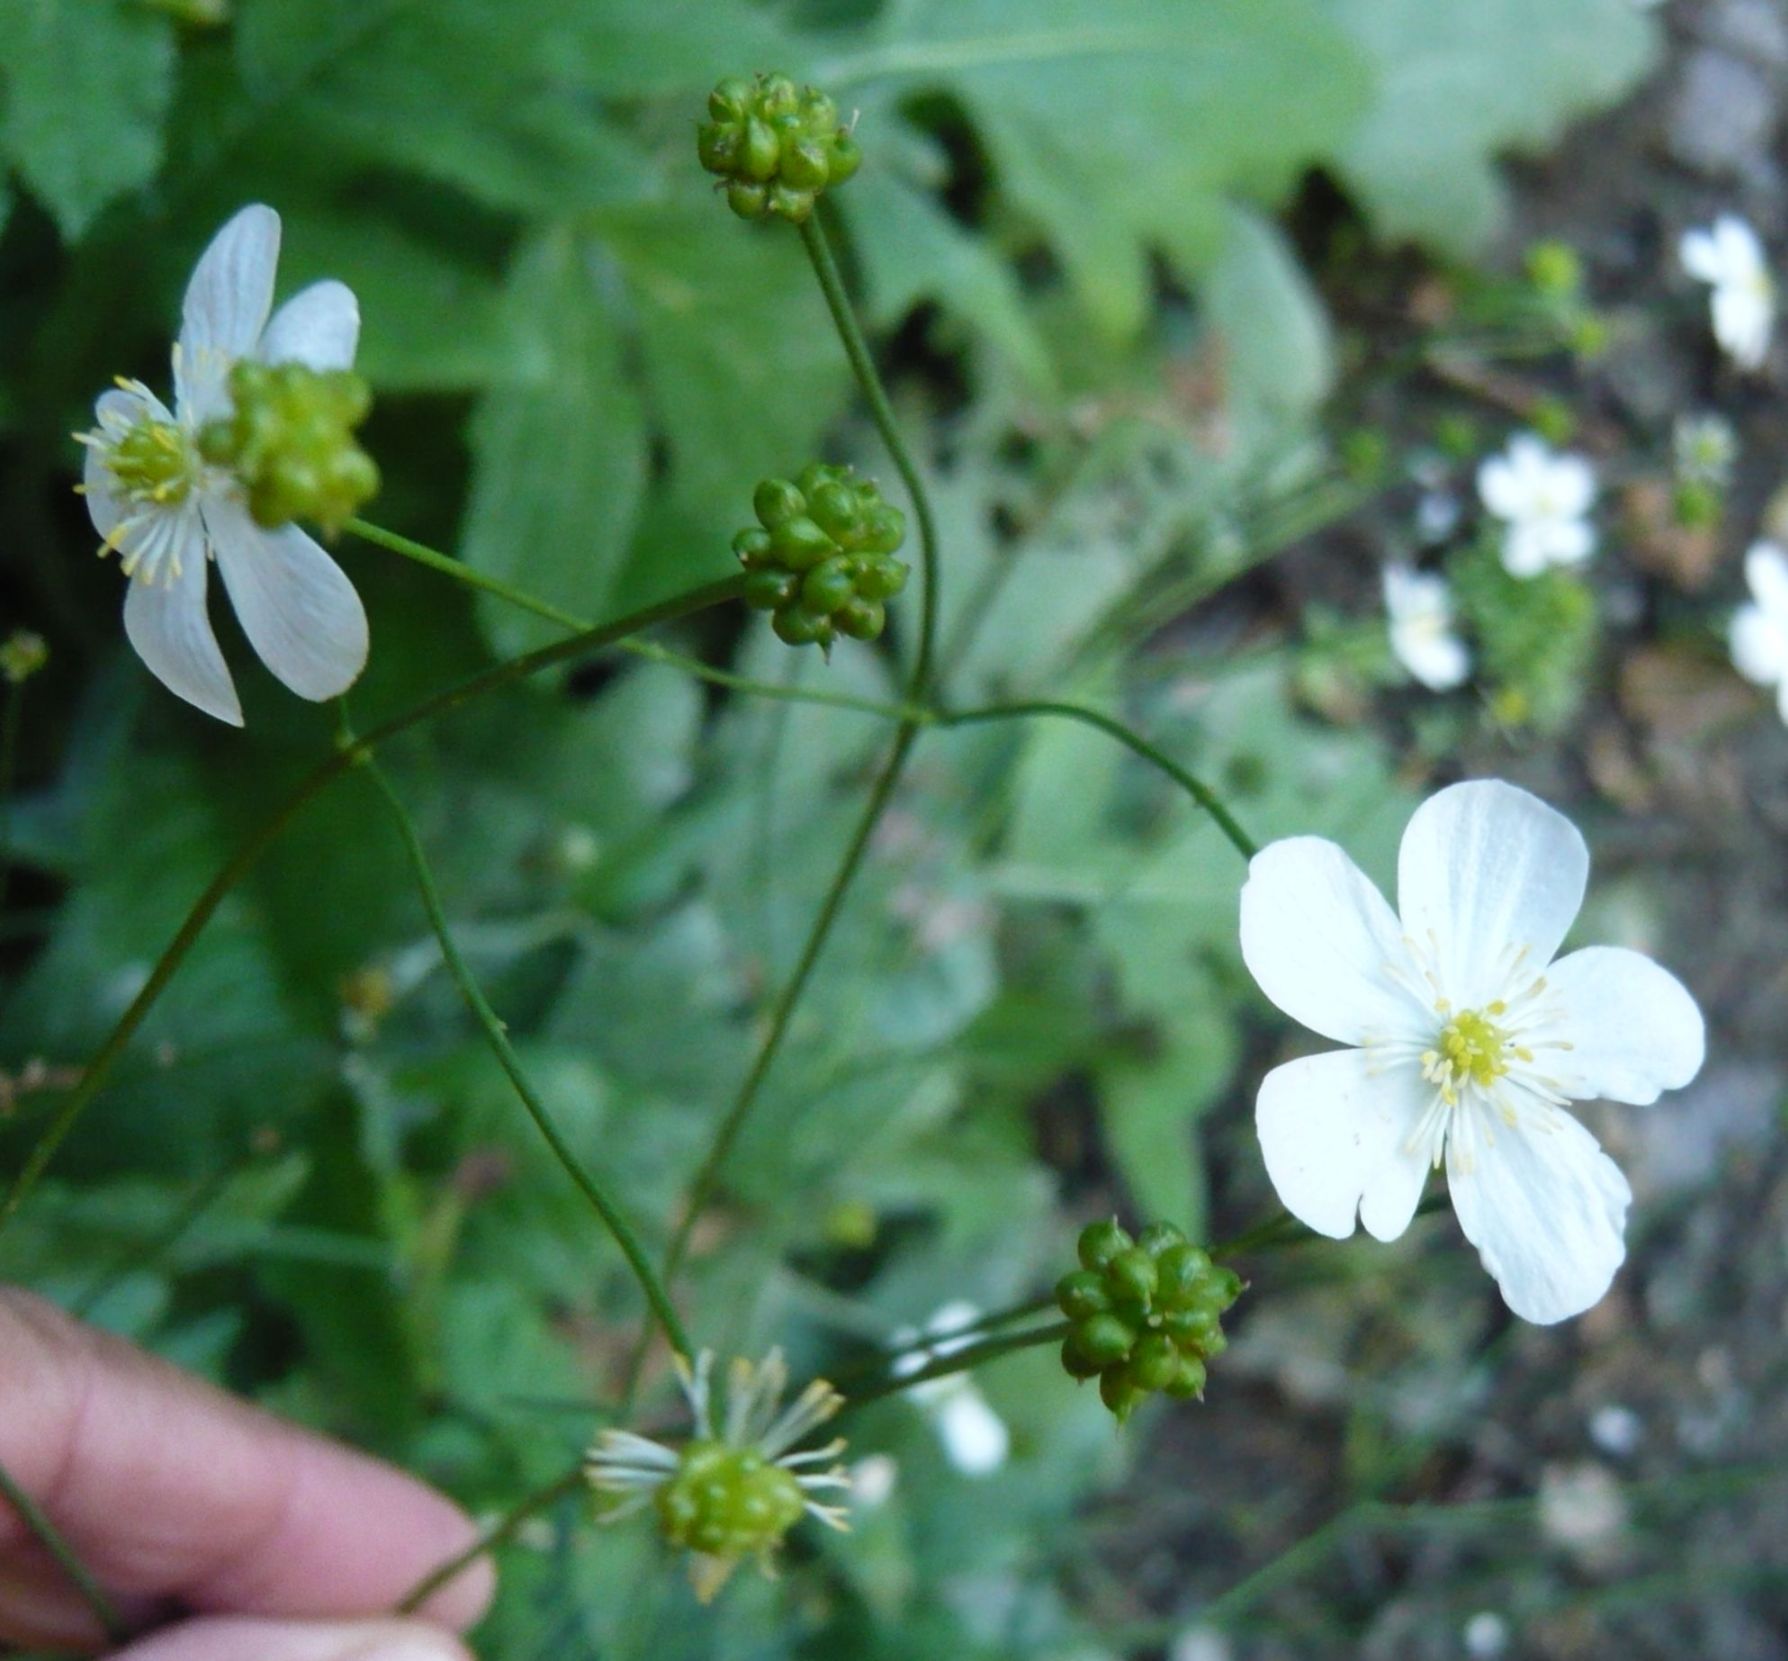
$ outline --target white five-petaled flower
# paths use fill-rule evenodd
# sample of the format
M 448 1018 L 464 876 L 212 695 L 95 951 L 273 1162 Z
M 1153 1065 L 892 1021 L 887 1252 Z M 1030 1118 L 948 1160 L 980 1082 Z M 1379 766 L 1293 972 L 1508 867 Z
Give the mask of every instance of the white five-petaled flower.
M 1392 652 L 1416 680 L 1433 691 L 1451 690 L 1462 684 L 1470 672 L 1470 657 L 1467 647 L 1454 631 L 1454 610 L 1448 585 L 1440 574 L 1421 572 L 1406 564 L 1394 563 L 1383 568 L 1383 586 Z
M 172 411 L 141 382 L 123 381 L 97 399 L 97 428 L 81 437 L 87 448 L 83 489 L 104 552 L 117 551 L 129 583 L 123 612 L 127 636 L 147 667 L 176 694 L 221 721 L 242 725 L 239 701 L 207 614 L 207 564 L 214 558 L 245 634 L 265 665 L 296 694 L 314 701 L 337 696 L 355 680 L 367 660 L 368 632 L 364 609 L 346 576 L 316 541 L 292 523 L 268 530 L 255 523 L 234 477 L 201 457 L 198 437 L 205 423 L 230 413 L 229 373 L 240 359 L 300 363 L 317 370 L 351 368 L 359 332 L 358 305 L 350 289 L 332 279 L 312 284 L 285 302 L 269 321 L 280 238 L 279 216 L 257 204 L 237 212 L 207 247 L 189 281 L 173 361 L 175 400 Z
M 1743 676 L 1759 685 L 1776 687 L 1779 712 L 1788 723 L 1788 556 L 1775 544 L 1763 542 L 1754 545 L 1746 555 L 1745 574 L 1753 599 L 1733 615 L 1730 631 L 1730 646 L 1733 663 Z
M 1490 513 L 1505 522 L 1501 561 L 1512 576 L 1529 579 L 1552 565 L 1575 566 L 1587 560 L 1595 548 L 1595 532 L 1587 517 L 1597 495 L 1593 469 L 1582 456 L 1555 453 L 1534 434 L 1516 434 L 1504 453 L 1485 459 L 1478 471 L 1479 496 Z
M 1739 216 L 1720 215 L 1710 228 L 1689 230 L 1680 240 L 1680 260 L 1690 276 L 1709 285 L 1712 328 L 1718 344 L 1741 368 L 1754 371 L 1761 366 L 1768 352 L 1776 308 L 1776 288 L 1762 244 L 1751 226 Z
M 1254 858 L 1241 900 L 1241 947 L 1250 972 L 1281 1011 L 1346 1048 L 1283 1064 L 1267 1075 L 1257 1097 L 1257 1127 L 1268 1173 L 1284 1205 L 1316 1232 L 1347 1238 L 1358 1220 L 1380 1241 L 1399 1238 L 1411 1221 L 1430 1170 L 1443 1164 L 1458 1221 L 1515 1314 L 1545 1324 L 1580 1313 L 1602 1298 L 1623 1258 L 1629 1185 L 1566 1103 L 1599 1098 L 1644 1105 L 1693 1079 L 1705 1055 L 1703 1017 L 1682 984 L 1646 957 L 1622 948 L 1590 947 L 1553 959 L 1583 900 L 1589 861 L 1584 841 L 1570 821 L 1528 793 L 1500 781 L 1478 781 L 1445 788 L 1415 812 L 1401 842 L 1396 913 L 1337 844 L 1310 836 L 1274 842 Z
M 949 1461 L 962 1473 L 973 1476 L 989 1475 L 1005 1463 L 1011 1446 L 1008 1428 L 966 1371 L 923 1381 L 906 1391 L 930 1416 Z M 970 1331 L 980 1319 L 980 1309 L 963 1299 L 941 1305 L 923 1329 L 904 1328 L 894 1334 L 894 1341 L 910 1350 L 892 1367 L 895 1377 L 909 1376 L 936 1361 L 956 1353 L 974 1343 L 979 1335 Z

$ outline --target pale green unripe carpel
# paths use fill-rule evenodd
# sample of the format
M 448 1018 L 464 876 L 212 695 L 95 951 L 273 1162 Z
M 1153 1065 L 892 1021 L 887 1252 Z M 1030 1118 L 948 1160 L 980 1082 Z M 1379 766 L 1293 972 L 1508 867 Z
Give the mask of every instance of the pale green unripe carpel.
M 742 218 L 774 217 L 798 224 L 808 219 L 821 192 L 846 181 L 859 167 L 861 156 L 849 127 L 841 124 L 836 106 L 826 94 L 812 87 L 800 88 L 786 75 L 772 72 L 747 80 L 735 77 L 722 81 L 708 98 L 709 120 L 698 129 L 697 146 L 701 166 L 721 179 L 729 206 Z

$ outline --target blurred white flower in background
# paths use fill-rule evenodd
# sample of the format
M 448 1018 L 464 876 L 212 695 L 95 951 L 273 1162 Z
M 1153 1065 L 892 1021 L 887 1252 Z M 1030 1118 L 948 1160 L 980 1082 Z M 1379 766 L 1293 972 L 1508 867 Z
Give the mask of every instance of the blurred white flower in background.
M 1679 252 L 1683 267 L 1691 277 L 1710 285 L 1711 322 L 1715 339 L 1732 360 L 1747 371 L 1760 368 L 1768 352 L 1776 308 L 1776 287 L 1761 243 L 1752 227 L 1737 215 L 1724 214 L 1709 228 L 1688 230 L 1682 237 Z
M 140 382 L 123 381 L 96 400 L 97 428 L 79 437 L 87 448 L 83 488 L 92 522 L 130 580 L 123 609 L 127 636 L 147 667 L 174 693 L 217 719 L 241 726 L 240 703 L 207 615 L 207 565 L 215 559 L 244 632 L 267 668 L 299 696 L 320 702 L 346 691 L 364 667 L 369 645 L 366 615 L 348 578 L 314 539 L 291 523 L 269 530 L 254 522 L 237 481 L 199 455 L 201 426 L 231 411 L 229 376 L 237 361 L 298 362 L 318 371 L 351 368 L 361 321 L 354 294 L 338 281 L 320 281 L 295 294 L 269 319 L 280 242 L 280 219 L 270 207 L 255 205 L 242 209 L 219 231 L 198 262 L 186 290 L 180 334 L 173 350 L 174 410 Z
M 1552 961 L 1583 900 L 1590 858 L 1570 821 L 1528 793 L 1499 781 L 1473 781 L 1444 789 L 1417 809 L 1402 838 L 1398 872 L 1399 915 L 1338 845 L 1309 835 L 1274 842 L 1254 857 L 1241 898 L 1240 945 L 1252 975 L 1281 1011 L 1347 1048 L 1292 1061 L 1269 1072 L 1257 1096 L 1257 1128 L 1268 1173 L 1283 1204 L 1314 1231 L 1339 1239 L 1353 1234 L 1356 1218 L 1380 1241 L 1399 1238 L 1413 1218 L 1430 1170 L 1443 1163 L 1459 1224 L 1516 1315 L 1543 1324 L 1578 1314 L 1601 1299 L 1623 1259 L 1628 1183 L 1566 1103 L 1600 1098 L 1642 1105 L 1692 1080 L 1704 1060 L 1704 1027 L 1696 1002 L 1675 978 L 1636 951 L 1593 946 Z
M 1580 455 L 1554 453 L 1537 435 L 1517 434 L 1502 454 L 1488 458 L 1480 465 L 1477 480 L 1480 497 L 1486 509 L 1505 524 L 1501 561 L 1510 574 L 1522 578 L 1534 577 L 1550 566 L 1575 566 L 1587 560 L 1595 548 L 1595 532 L 1587 517 L 1596 497 L 1596 483 L 1590 463 Z
M 1741 674 L 1756 684 L 1776 688 L 1778 708 L 1784 721 L 1788 723 L 1788 556 L 1776 545 L 1761 541 L 1748 551 L 1744 569 L 1753 600 L 1733 615 L 1729 636 L 1732 661 Z
M 1492 1611 L 1480 1611 L 1469 1618 L 1464 1627 L 1462 1636 L 1465 1650 L 1471 1661 L 1495 1661 L 1507 1651 L 1510 1636 L 1508 1624 L 1503 1617 Z
M 1679 480 L 1723 489 L 1729 484 L 1738 451 L 1737 436 L 1730 422 L 1719 414 L 1678 415 L 1673 427 L 1673 449 L 1674 469 Z
M 1605 1403 L 1594 1410 L 1588 1422 L 1589 1437 L 1602 1452 L 1618 1457 L 1627 1457 L 1637 1450 L 1643 1438 L 1644 1425 L 1638 1414 L 1620 1403 Z
M 1416 680 L 1431 690 L 1446 691 L 1462 685 L 1470 671 L 1470 654 L 1454 630 L 1454 610 L 1449 588 L 1443 576 L 1418 571 L 1406 564 L 1397 563 L 1384 567 L 1383 590 L 1389 621 L 1390 642 L 1394 655 Z
M 1176 1635 L 1168 1651 L 1168 1661 L 1232 1661 L 1233 1649 L 1225 1636 L 1209 1627 L 1191 1627 Z
M 859 1510 L 875 1509 L 885 1504 L 891 1497 L 898 1482 L 898 1463 L 891 1455 L 878 1453 L 866 1456 L 850 1467 L 848 1475 L 854 1507 Z
M 906 1392 L 929 1416 L 951 1463 L 966 1475 L 985 1476 L 1005 1464 L 1010 1446 L 1009 1430 L 966 1371 L 915 1384 Z M 894 1364 L 895 1377 L 908 1376 L 977 1342 L 981 1335 L 967 1332 L 980 1319 L 981 1311 L 969 1301 L 955 1300 L 940 1307 L 922 1329 L 904 1328 L 892 1335 L 894 1344 L 910 1350 Z

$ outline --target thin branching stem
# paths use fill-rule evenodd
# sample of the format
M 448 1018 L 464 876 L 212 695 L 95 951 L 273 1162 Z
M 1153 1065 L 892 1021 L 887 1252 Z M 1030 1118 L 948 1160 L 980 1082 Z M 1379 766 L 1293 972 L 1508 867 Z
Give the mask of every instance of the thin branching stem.
M 625 1257 L 651 1309 L 675 1350 L 686 1357 L 692 1353 L 688 1336 L 638 1234 L 620 1204 L 571 1149 L 524 1070 L 500 1018 L 493 1009 L 455 941 L 417 829 L 401 799 L 381 768 L 370 758 L 362 762 L 362 769 L 386 801 L 405 849 L 428 920 L 441 949 L 443 961 L 502 1070 L 557 1161 L 599 1217 Z M 353 743 L 351 731 L 343 733 L 348 745 Z
M 634 633 L 738 598 L 744 578 L 731 577 L 686 592 L 493 667 L 434 694 L 372 728 L 349 749 L 338 748 L 301 781 L 249 837 L 203 891 L 138 992 L 82 1072 L 81 1077 L 38 1138 L 0 1207 L 0 1228 L 17 1212 L 193 947 L 222 902 L 305 807 L 342 774 L 394 736 L 539 671 L 613 645 Z

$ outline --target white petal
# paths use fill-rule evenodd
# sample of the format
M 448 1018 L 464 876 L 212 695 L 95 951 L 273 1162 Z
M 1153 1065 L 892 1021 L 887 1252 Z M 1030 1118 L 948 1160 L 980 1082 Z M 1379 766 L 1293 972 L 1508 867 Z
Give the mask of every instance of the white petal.
M 1508 1094 L 1519 1118 L 1513 1127 L 1481 1106 L 1455 1122 L 1447 1153 L 1448 1184 L 1463 1233 L 1478 1249 L 1485 1268 L 1495 1278 L 1510 1309 L 1523 1319 L 1544 1325 L 1579 1314 L 1601 1300 L 1624 1258 L 1624 1224 L 1632 1194 L 1623 1175 L 1580 1122 L 1516 1089 Z
M 1767 542 L 1758 542 L 1747 551 L 1745 566 L 1746 579 L 1755 600 L 1765 610 L 1788 625 L 1788 559 L 1777 545 Z
M 1543 1035 L 1570 1043 L 1568 1051 L 1535 1048 L 1538 1069 L 1556 1081 L 1563 1093 L 1575 1099 L 1605 1099 L 1637 1105 L 1653 1103 L 1663 1091 L 1684 1087 L 1698 1073 L 1705 1056 L 1705 1025 L 1695 1000 L 1675 977 L 1640 953 L 1620 948 L 1592 947 L 1566 955 L 1547 970 L 1548 1004 L 1560 1010 Z
M 1393 628 L 1391 637 L 1395 655 L 1416 680 L 1432 691 L 1449 691 L 1462 684 L 1470 673 L 1470 654 L 1463 642 L 1455 635 L 1426 626 Z
M 360 315 L 356 297 L 347 286 L 330 278 L 310 285 L 286 301 L 273 316 L 261 338 L 257 355 L 266 363 L 297 362 L 317 371 L 352 368 L 360 327 Z
M 1732 660 L 1741 675 L 1759 685 L 1774 685 L 1780 682 L 1788 683 L 1788 632 L 1758 605 L 1741 607 L 1731 621 L 1729 637 Z
M 1761 366 L 1767 355 L 1774 314 L 1773 304 L 1768 298 L 1748 288 L 1722 286 L 1714 290 L 1710 301 L 1713 332 L 1718 343 L 1741 368 L 1755 370 Z
M 1700 281 L 1711 284 L 1721 281 L 1724 274 L 1717 243 L 1713 234 L 1705 229 L 1693 229 L 1684 233 L 1679 246 L 1679 256 L 1686 273 Z
M 1595 501 L 1597 488 L 1594 471 L 1588 461 L 1577 455 L 1559 456 L 1550 466 L 1549 495 L 1555 515 L 1567 518 L 1581 518 Z
M 1516 522 L 1510 524 L 1505 534 L 1502 547 L 1502 564 L 1510 575 L 1524 579 L 1535 577 L 1545 570 L 1549 563 L 1549 539 L 1544 526 L 1530 522 Z
M 1423 1157 L 1404 1151 L 1417 1121 L 1433 1092 L 1412 1063 L 1377 1067 L 1368 1052 L 1348 1048 L 1283 1064 L 1266 1074 L 1257 1097 L 1256 1124 L 1267 1173 L 1283 1205 L 1310 1228 L 1335 1239 L 1351 1236 L 1364 1197 L 1374 1196 L 1368 1225 L 1379 1238 L 1392 1239 L 1406 1227 L 1415 1202 L 1402 1211 L 1411 1158 L 1419 1170 Z
M 177 401 L 183 415 L 202 422 L 227 408 L 226 379 L 233 361 L 251 354 L 259 340 L 271 306 L 280 239 L 280 221 L 273 209 L 255 204 L 238 212 L 215 236 L 195 267 L 184 298 L 181 329 L 175 360 Z
M 1408 970 L 1409 957 L 1396 916 L 1375 887 L 1337 844 L 1313 836 L 1275 841 L 1253 858 L 1241 895 L 1240 940 L 1244 961 L 1267 997 L 1286 1014 L 1315 1031 L 1343 1043 L 1359 1043 L 1369 1038 L 1416 1037 L 1433 1024 L 1420 1002 L 1386 972 L 1390 966 Z
M 948 1459 L 959 1471 L 976 1476 L 988 1475 L 1007 1461 L 1010 1442 L 1009 1429 L 971 1380 L 966 1381 L 935 1409 L 934 1421 Z
M 1762 243 L 1749 222 L 1733 214 L 1721 214 L 1713 226 L 1713 240 L 1716 261 L 1723 281 L 1744 281 L 1764 269 L 1766 258 Z
M 179 555 L 180 573 L 174 576 L 172 560 L 162 562 L 164 580 L 153 584 L 131 580 L 125 597 L 124 620 L 127 636 L 143 662 L 171 691 L 209 715 L 238 727 L 243 724 L 238 699 L 206 612 L 207 562 L 197 514 L 186 515 Z
M 358 596 L 338 564 L 309 536 L 293 523 L 268 531 L 254 524 L 242 504 L 223 498 L 208 498 L 203 507 L 221 573 L 244 632 L 267 667 L 297 695 L 318 702 L 341 694 L 360 675 L 368 653 L 368 623 Z
M 1478 471 L 1477 480 L 1480 497 L 1485 507 L 1493 514 L 1505 520 L 1517 519 L 1525 512 L 1526 500 L 1524 485 L 1508 457 L 1498 455 L 1484 461 Z
M 1534 527 L 1543 548 L 1543 563 L 1567 566 L 1578 565 L 1587 560 L 1594 551 L 1595 541 L 1594 529 L 1587 520 L 1578 517 L 1543 521 Z
M 1587 847 L 1572 822 L 1529 793 L 1496 779 L 1454 784 L 1429 799 L 1414 814 L 1404 834 L 1399 855 L 1399 904 L 1405 932 L 1434 957 L 1444 994 L 1458 1007 L 1475 1008 L 1507 992 L 1513 952 L 1526 948 L 1520 965 L 1531 974 L 1539 972 L 1554 956 L 1582 902 L 1589 864 Z
M 1777 687 L 1777 701 L 1778 711 L 1784 723 L 1788 723 L 1788 676 Z

